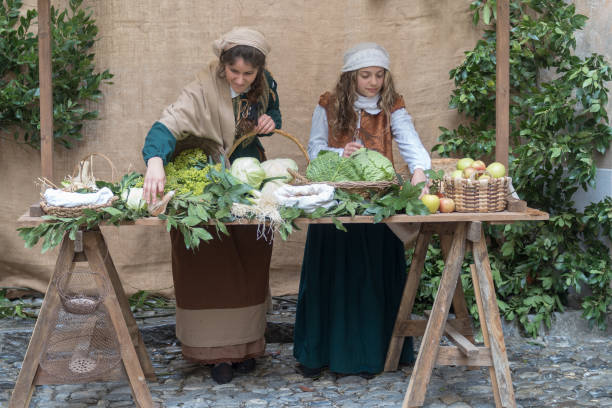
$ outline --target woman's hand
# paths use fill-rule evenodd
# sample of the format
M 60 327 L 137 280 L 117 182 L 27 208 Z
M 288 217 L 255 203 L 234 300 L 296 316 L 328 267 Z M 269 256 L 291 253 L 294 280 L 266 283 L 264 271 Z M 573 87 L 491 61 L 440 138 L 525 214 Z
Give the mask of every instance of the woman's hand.
M 143 193 L 144 199 L 148 205 L 152 205 L 156 203 L 158 199 L 163 195 L 166 178 L 162 159 L 159 157 L 151 157 L 147 163 L 147 170 L 144 178 Z
M 269 115 L 265 114 L 261 116 L 260 116 L 258 120 L 258 123 L 254 130 L 259 134 L 264 134 L 271 133 L 276 127 L 274 120 L 269 116 Z
M 425 194 L 429 194 L 428 184 L 427 182 L 428 180 L 422 168 L 418 168 L 416 169 L 415 169 L 412 177 L 411 182 L 412 185 L 416 185 L 422 182 L 426 182 L 423 188 L 419 197 L 420 198 Z
M 364 146 L 360 143 L 356 142 L 350 142 L 345 145 L 344 150 L 342 156 L 344 157 L 348 157 L 353 153 L 363 147 Z

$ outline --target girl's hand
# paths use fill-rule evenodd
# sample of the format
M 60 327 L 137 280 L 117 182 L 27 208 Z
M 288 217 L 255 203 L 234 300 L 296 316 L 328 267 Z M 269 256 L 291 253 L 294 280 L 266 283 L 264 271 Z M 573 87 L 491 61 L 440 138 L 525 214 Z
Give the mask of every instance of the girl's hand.
M 342 156 L 344 157 L 348 157 L 353 153 L 364 146 L 360 143 L 356 142 L 350 142 L 345 145 L 344 150 Z
M 154 205 L 157 201 L 159 197 L 163 196 L 164 189 L 166 178 L 162 159 L 159 157 L 151 157 L 147 163 L 147 170 L 144 177 L 143 196 L 148 205 Z
M 419 197 L 420 198 L 425 194 L 429 193 L 428 185 L 427 181 L 428 181 L 427 177 L 424 172 L 423 169 L 419 168 L 414 171 L 411 181 L 411 185 L 416 185 L 422 182 L 426 182 L 423 188 Z
M 255 127 L 255 131 L 259 134 L 265 134 L 270 133 L 274 130 L 276 126 L 274 121 L 269 115 L 265 114 L 259 117 L 257 126 Z

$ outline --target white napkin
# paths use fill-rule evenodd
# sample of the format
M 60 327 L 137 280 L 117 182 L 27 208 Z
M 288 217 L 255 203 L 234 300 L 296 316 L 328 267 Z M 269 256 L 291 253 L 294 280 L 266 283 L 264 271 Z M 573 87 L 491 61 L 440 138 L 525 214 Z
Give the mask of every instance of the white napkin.
M 296 206 L 308 213 L 314 212 L 317 208 L 322 207 L 328 209 L 338 204 L 337 201 L 333 199 L 334 195 L 334 187 L 326 184 L 311 184 L 309 185 L 299 186 L 285 185 L 275 190 L 274 194 L 278 200 L 278 204 L 282 206 L 292 207 Z
M 74 207 L 90 205 L 102 205 L 108 203 L 108 201 L 112 199 L 113 195 L 112 191 L 109 188 L 105 187 L 93 193 L 82 193 L 68 192 L 56 189 L 47 189 L 44 193 L 44 199 L 47 204 L 51 206 L 62 207 Z

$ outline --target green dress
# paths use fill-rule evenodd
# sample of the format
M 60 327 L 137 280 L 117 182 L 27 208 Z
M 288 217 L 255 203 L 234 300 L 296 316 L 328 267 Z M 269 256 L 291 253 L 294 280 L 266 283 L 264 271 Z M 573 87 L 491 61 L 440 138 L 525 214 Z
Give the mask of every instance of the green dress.
M 336 229 L 334 225 L 311 225 L 308 230 L 307 239 L 302 267 L 294 336 L 294 356 L 303 365 L 309 368 L 329 367 L 331 371 L 344 374 L 377 373 L 382 372 L 407 273 L 404 245 L 385 224 L 347 224 L 348 233 Z M 405 364 L 413 362 L 412 338 L 408 338 L 405 343 L 400 361 Z

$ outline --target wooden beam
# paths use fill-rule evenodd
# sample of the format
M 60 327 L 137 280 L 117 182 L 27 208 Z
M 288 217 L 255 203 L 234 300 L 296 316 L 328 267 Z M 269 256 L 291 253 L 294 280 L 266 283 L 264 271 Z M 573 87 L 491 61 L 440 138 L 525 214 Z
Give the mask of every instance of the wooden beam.
M 509 17 L 509 0 L 497 0 L 496 42 L 496 137 L 495 160 L 503 164 L 508 168 L 509 136 L 509 52 L 510 48 L 509 41 L 510 26 Z
M 39 63 L 40 113 L 41 164 L 41 175 L 49 180 L 53 180 L 53 108 L 52 85 L 51 33 L 50 32 L 50 0 L 38 0 L 38 31 Z

